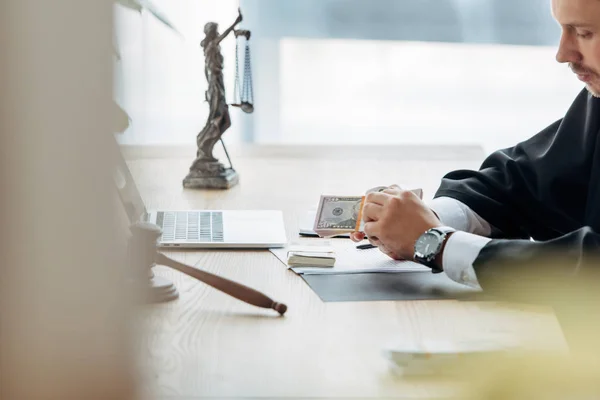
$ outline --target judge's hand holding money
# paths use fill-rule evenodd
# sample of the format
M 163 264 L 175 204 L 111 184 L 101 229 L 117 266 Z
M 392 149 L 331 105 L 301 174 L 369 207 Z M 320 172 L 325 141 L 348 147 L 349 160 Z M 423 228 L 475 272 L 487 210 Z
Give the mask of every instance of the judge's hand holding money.
M 384 253 L 394 259 L 405 259 L 412 260 L 414 255 L 414 245 L 421 234 L 431 228 L 442 226 L 441 222 L 433 211 L 414 193 L 410 191 L 402 190 L 398 185 L 393 185 L 381 191 L 367 194 L 363 210 L 364 232 L 356 232 L 351 234 L 352 241 L 362 241 L 366 234 L 370 243 L 378 247 Z

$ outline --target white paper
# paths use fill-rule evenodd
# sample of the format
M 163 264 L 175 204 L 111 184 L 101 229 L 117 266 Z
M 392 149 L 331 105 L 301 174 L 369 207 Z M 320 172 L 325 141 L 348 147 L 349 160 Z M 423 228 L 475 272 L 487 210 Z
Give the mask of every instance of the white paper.
M 336 260 L 335 266 L 325 269 L 321 267 L 291 267 L 290 269 L 298 274 L 345 274 L 368 273 L 392 273 L 421 271 L 426 272 L 431 272 L 430 268 L 411 261 L 400 261 L 394 260 L 389 257 L 376 248 L 361 250 L 355 247 L 359 244 L 344 238 L 336 239 L 305 238 L 292 245 L 300 244 L 310 246 L 321 245 L 330 246 L 335 250 Z M 287 265 L 287 254 L 290 249 L 288 247 L 277 249 L 269 249 L 283 264 Z

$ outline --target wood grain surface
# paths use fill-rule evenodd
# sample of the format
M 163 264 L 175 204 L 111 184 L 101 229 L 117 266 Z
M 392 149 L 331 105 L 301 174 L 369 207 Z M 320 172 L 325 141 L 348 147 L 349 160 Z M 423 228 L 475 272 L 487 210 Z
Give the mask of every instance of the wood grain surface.
M 283 318 L 273 311 L 250 306 L 172 270 L 157 266 L 155 273 L 173 280 L 181 297 L 171 303 L 147 306 L 144 310 L 146 334 L 140 341 L 143 360 L 147 368 L 143 387 L 157 398 L 189 400 L 203 398 L 358 398 L 433 398 L 447 396 L 455 387 L 448 382 L 402 379 L 392 374 L 382 352 L 397 343 L 415 344 L 438 339 L 461 341 L 509 332 L 525 342 L 553 346 L 562 343 L 562 334 L 554 316 L 547 310 L 469 302 L 431 301 L 323 303 L 304 282 L 266 250 L 192 250 L 168 252 L 170 257 L 245 284 L 290 307 Z M 331 155 L 321 147 L 294 148 L 250 146 L 233 152 L 234 164 L 240 175 L 240 184 L 227 191 L 193 190 L 183 189 L 181 183 L 193 158 L 172 153 L 164 158 L 151 151 L 149 158 L 139 151 L 125 155 L 148 209 L 281 209 L 284 213 L 288 240 L 297 239 L 298 219 L 308 210 L 316 207 L 321 193 L 357 195 L 375 186 L 397 183 L 408 188 L 423 187 L 425 200 L 431 199 L 443 174 L 461 168 L 478 168 L 484 155 L 478 147 L 393 148 L 347 148 Z M 544 333 L 542 339 L 537 334 L 541 329 Z

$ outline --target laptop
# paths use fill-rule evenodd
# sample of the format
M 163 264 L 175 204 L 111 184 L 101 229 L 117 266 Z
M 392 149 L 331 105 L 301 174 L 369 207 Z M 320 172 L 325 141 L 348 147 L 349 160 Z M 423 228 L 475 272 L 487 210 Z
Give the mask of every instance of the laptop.
M 158 225 L 162 230 L 162 235 L 157 243 L 161 247 L 200 248 L 272 248 L 285 247 L 287 240 L 284 225 L 282 211 L 278 210 L 147 210 L 127 165 L 119 150 L 115 180 L 121 201 L 131 223 L 142 221 Z

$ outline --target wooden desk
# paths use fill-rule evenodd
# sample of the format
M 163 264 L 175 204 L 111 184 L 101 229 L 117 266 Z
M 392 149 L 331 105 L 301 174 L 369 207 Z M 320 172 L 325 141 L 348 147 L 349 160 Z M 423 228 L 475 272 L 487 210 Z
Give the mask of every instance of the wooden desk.
M 144 342 L 155 372 L 149 381 L 152 392 L 169 399 L 224 398 L 247 398 L 382 397 L 421 398 L 442 397 L 448 394 L 448 385 L 441 383 L 413 382 L 395 378 L 381 352 L 388 346 L 399 342 L 412 343 L 439 338 L 461 340 L 506 330 L 512 320 L 524 341 L 556 343 L 563 339 L 553 314 L 495 309 L 488 305 L 450 301 L 435 301 L 323 303 L 301 278 L 289 271 L 268 251 L 181 251 L 169 253 L 175 258 L 253 287 L 288 305 L 289 309 L 284 318 L 276 317 L 275 312 L 252 307 L 178 273 L 157 267 L 157 273 L 174 281 L 181 296 L 175 302 L 148 307 L 148 340 Z M 479 147 L 443 148 L 403 147 L 370 148 L 251 147 L 232 151 L 233 162 L 240 174 L 241 184 L 227 191 L 184 190 L 181 184 L 192 159 L 167 152 L 170 158 L 161 158 L 160 152 L 149 152 L 150 158 L 131 158 L 128 162 L 148 208 L 281 209 L 284 213 L 288 239 L 297 238 L 298 217 L 317 204 L 321 193 L 359 194 L 374 186 L 398 183 L 410 188 L 423 187 L 425 199 L 430 199 L 444 173 L 459 168 L 477 168 L 484 157 Z M 537 328 L 545 329 L 543 338 L 533 336 Z M 140 151 L 130 150 L 124 154 L 140 156 Z

